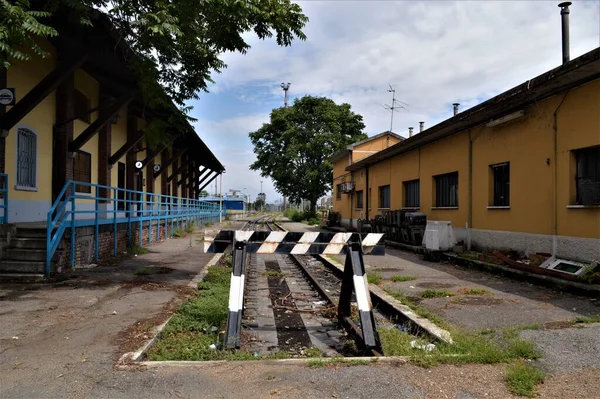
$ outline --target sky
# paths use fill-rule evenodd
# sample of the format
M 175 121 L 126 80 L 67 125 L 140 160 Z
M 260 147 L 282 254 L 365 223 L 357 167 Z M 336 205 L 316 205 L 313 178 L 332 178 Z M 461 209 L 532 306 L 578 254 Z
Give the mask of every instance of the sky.
M 271 109 L 283 106 L 282 82 L 290 82 L 290 103 L 297 97 L 308 95 L 329 97 L 338 103 L 350 103 L 353 111 L 363 116 L 367 134 L 371 136 L 390 129 L 390 113 L 382 105 L 391 104 L 390 84 L 395 90 L 397 99 L 408 105 L 394 114 L 393 131 L 406 137 L 410 125 L 418 132 L 419 121 L 430 127 L 452 116 L 452 103 L 458 102 L 463 111 L 561 64 L 561 19 L 557 1 L 339 1 L 298 1 L 310 20 L 305 28 L 307 41 L 295 41 L 289 48 L 278 47 L 274 40 L 259 41 L 251 32 L 245 36 L 252 47 L 247 54 L 227 53 L 221 57 L 229 66 L 220 74 L 213 74 L 215 83 L 192 104 L 196 131 L 226 168 L 223 178 L 223 192 L 236 188 L 250 195 L 253 202 L 262 186 L 269 203 L 281 199 L 270 181 L 248 167 L 256 159 L 248 134 L 268 122 Z M 575 58 L 600 46 L 600 1 L 573 1 L 570 14 L 571 58 Z M 208 192 L 215 192 L 214 181 Z

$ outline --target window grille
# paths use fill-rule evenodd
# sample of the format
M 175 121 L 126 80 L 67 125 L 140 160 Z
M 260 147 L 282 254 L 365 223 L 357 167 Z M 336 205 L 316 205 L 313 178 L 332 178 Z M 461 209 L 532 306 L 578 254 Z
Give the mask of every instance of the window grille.
M 416 179 L 417 180 L 413 180 L 404 182 L 404 207 L 411 208 L 418 208 L 420 205 L 420 180 Z
M 35 189 L 37 186 L 37 135 L 31 130 L 24 128 L 19 128 L 17 132 L 17 163 L 16 184 L 17 188 Z
M 435 207 L 458 207 L 458 172 L 455 172 L 437 176 L 434 176 L 436 188 L 436 198 Z

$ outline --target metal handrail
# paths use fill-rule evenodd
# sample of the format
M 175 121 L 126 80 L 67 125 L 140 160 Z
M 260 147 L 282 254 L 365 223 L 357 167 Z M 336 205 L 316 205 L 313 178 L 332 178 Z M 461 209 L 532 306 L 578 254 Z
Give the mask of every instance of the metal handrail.
M 164 222 L 164 231 L 172 237 L 176 223 L 178 229 L 183 224 L 188 224 L 192 222 L 215 220 L 219 215 L 219 206 L 205 201 L 146 192 L 76 181 L 68 180 L 47 215 L 47 238 L 45 272 L 49 276 L 51 262 L 67 228 L 71 227 L 70 242 L 70 264 L 73 269 L 75 261 L 75 243 L 76 227 L 87 226 L 95 226 L 95 232 L 94 261 L 98 262 L 98 248 L 99 224 L 113 224 L 113 255 L 117 255 L 117 224 L 122 223 L 127 223 L 129 245 L 132 245 L 132 223 L 139 223 L 139 246 L 142 246 L 142 236 L 143 222 L 149 222 L 149 231 L 148 242 L 152 243 L 152 229 L 154 221 L 158 229 L 158 237 L 161 236 L 161 222 Z M 77 186 L 90 187 L 90 194 L 76 192 Z M 100 209 L 103 204 L 112 205 L 112 209 Z M 104 196 L 100 195 L 101 189 L 109 193 Z M 81 209 L 85 203 L 88 209 Z M 121 192 L 123 198 L 118 198 Z M 93 209 L 89 206 L 93 203 Z
M 9 188 L 8 174 L 4 173 L 0 173 L 0 194 L 4 200 L 0 205 L 0 210 L 2 210 L 2 215 L 0 215 L 0 224 L 8 223 L 8 186 Z

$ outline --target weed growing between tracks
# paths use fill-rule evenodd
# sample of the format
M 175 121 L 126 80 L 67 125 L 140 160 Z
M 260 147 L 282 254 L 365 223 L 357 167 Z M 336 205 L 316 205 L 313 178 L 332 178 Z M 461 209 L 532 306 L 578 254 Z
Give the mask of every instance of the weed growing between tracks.
M 418 278 L 415 276 L 409 276 L 395 275 L 391 277 L 391 281 L 394 282 L 403 282 L 416 280 Z

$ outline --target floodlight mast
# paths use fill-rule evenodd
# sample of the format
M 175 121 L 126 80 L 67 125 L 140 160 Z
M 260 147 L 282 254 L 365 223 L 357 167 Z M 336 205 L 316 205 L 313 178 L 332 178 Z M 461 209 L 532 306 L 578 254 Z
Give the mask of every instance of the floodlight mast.
M 291 83 L 287 82 L 289 83 L 281 83 L 281 85 L 280 85 L 284 92 L 284 107 L 287 107 L 288 105 L 288 96 L 287 96 L 289 88 L 290 88 L 291 84 Z

